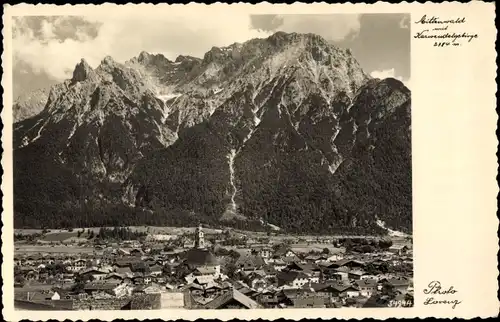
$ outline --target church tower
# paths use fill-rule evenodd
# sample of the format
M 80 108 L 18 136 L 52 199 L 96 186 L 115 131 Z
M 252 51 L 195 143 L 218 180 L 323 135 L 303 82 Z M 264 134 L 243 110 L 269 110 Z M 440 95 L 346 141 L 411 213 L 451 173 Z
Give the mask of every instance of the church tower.
M 205 248 L 204 233 L 201 225 L 201 223 L 197 229 L 196 228 L 195 243 L 195 248 L 201 249 Z

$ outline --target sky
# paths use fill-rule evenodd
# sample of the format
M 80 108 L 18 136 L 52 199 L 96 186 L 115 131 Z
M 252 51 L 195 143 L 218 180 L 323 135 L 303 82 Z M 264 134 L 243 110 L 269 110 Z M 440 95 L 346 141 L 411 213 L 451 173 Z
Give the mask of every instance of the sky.
M 382 14 L 268 15 L 251 15 L 237 12 L 228 19 L 224 13 L 207 15 L 203 13 L 191 13 L 187 15 L 167 15 L 163 11 L 157 15 L 101 16 L 32 16 L 14 17 L 13 32 L 13 80 L 14 98 L 25 92 L 47 87 L 70 77 L 75 66 L 82 58 L 86 59 L 92 67 L 97 67 L 102 59 L 108 55 L 122 62 L 136 56 L 142 51 L 164 54 L 167 58 L 174 59 L 180 54 L 201 57 L 213 46 L 221 47 L 255 38 L 265 38 L 277 31 L 305 33 L 316 33 L 335 45 L 351 49 L 355 57 L 367 73 L 379 78 L 392 77 L 399 79 L 410 87 L 410 33 L 409 14 Z

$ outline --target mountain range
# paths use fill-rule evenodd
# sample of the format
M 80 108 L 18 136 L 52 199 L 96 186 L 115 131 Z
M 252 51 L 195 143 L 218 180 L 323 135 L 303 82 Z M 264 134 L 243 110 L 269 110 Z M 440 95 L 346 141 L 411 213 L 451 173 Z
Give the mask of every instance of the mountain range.
M 14 195 L 15 227 L 22 228 L 141 225 L 187 225 L 201 222 L 211 225 L 228 225 L 249 229 L 277 226 L 286 231 L 308 233 L 384 233 L 377 221 L 384 221 L 388 228 L 410 232 L 412 225 L 411 162 L 411 92 L 397 79 L 374 79 L 364 72 L 349 49 L 338 48 L 316 35 L 279 32 L 265 39 L 255 39 L 225 47 L 213 47 L 201 58 L 180 55 L 173 62 L 162 55 L 144 52 L 122 64 L 106 56 L 95 70 L 83 58 L 75 67 L 72 78 L 51 87 L 49 91 L 40 91 L 19 99 L 15 104 L 14 145 Z

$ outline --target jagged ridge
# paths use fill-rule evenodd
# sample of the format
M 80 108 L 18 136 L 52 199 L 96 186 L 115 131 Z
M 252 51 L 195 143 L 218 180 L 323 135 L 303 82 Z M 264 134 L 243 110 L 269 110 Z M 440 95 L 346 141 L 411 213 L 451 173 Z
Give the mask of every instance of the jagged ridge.
M 67 200 L 66 214 L 77 207 L 90 213 L 116 207 L 124 214 L 120 221 L 136 220 L 139 212 L 145 221 L 177 223 L 195 218 L 217 222 L 221 219 L 264 220 L 291 230 L 317 232 L 339 230 L 376 231 L 375 216 L 382 218 L 389 226 L 407 230 L 411 229 L 411 196 L 410 93 L 400 82 L 392 79 L 374 81 L 364 73 L 350 52 L 330 45 L 320 37 L 312 34 L 286 34 L 280 32 L 266 39 L 256 39 L 222 48 L 213 48 L 201 59 L 181 55 L 173 62 L 158 54 L 154 55 L 143 52 L 123 65 L 107 57 L 95 71 L 83 60 L 76 67 L 72 79 L 52 87 L 43 113 L 16 125 L 15 141 L 17 162 L 15 180 L 17 225 L 32 224 L 32 213 L 56 204 L 58 200 Z M 64 180 L 51 181 L 50 190 L 35 207 L 29 198 L 48 176 L 29 167 L 32 162 L 42 163 L 44 168 L 55 169 Z M 117 214 L 110 211 L 110 218 L 92 219 L 97 225 L 117 219 Z M 28 186 L 34 175 L 41 184 Z M 78 185 L 85 181 L 88 191 L 82 192 Z M 45 157 L 34 162 L 34 156 L 41 152 Z M 397 193 L 401 200 L 387 199 Z

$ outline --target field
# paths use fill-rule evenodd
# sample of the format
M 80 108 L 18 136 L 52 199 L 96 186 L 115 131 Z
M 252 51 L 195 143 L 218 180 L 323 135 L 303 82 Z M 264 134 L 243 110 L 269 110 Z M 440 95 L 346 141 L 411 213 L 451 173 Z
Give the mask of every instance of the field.
M 20 245 L 16 244 L 15 247 L 14 253 L 19 254 L 23 254 L 46 253 L 57 253 L 80 254 L 89 254 L 93 253 L 93 247 L 76 247 L 59 245 L 53 246 L 43 245 L 45 246 L 31 245 Z
M 336 235 L 326 236 L 275 234 L 269 236 L 264 232 L 245 231 L 234 229 L 230 229 L 233 236 L 246 236 L 251 239 L 257 240 L 261 238 L 269 238 L 269 244 L 277 244 L 285 242 L 291 243 L 293 248 L 304 250 L 322 250 L 325 248 L 333 248 L 332 243 L 333 239 L 348 238 L 360 238 L 369 239 L 390 238 L 394 244 L 411 244 L 411 239 L 401 236 L 392 234 L 387 236 L 342 236 Z M 99 231 L 101 227 L 94 227 L 90 228 L 75 228 L 71 231 L 63 229 L 49 229 L 38 241 L 46 243 L 75 242 L 79 242 L 78 232 L 83 232 L 80 237 L 80 241 L 86 241 L 88 236 L 88 232 L 93 231 L 96 235 Z M 128 226 L 133 231 L 144 232 L 151 235 L 156 234 L 177 235 L 194 234 L 196 227 L 169 227 L 147 226 Z M 42 233 L 42 230 L 34 229 L 16 229 L 14 233 L 26 235 Z M 224 231 L 221 229 L 204 228 L 205 235 L 219 234 Z M 45 246 L 36 246 L 45 249 L 51 249 L 51 252 L 58 252 L 57 249 L 64 246 L 51 247 Z M 74 252 L 72 247 L 66 247 L 70 252 Z M 114 227 L 105 227 L 111 229 Z
M 127 226 L 133 231 L 142 232 L 146 232 L 150 234 L 165 234 L 180 235 L 186 233 L 194 233 L 196 227 L 170 227 L 148 226 Z M 44 240 L 50 241 L 51 238 L 55 241 L 63 239 L 62 240 L 73 237 L 76 237 L 78 232 L 83 230 L 86 234 L 88 230 L 89 231 L 93 231 L 95 235 L 102 227 L 89 227 L 85 228 L 74 228 L 71 232 L 66 229 L 48 229 L 45 235 L 49 238 Z M 41 229 L 15 229 L 14 232 L 16 234 L 28 235 L 35 234 L 41 234 L 43 230 Z M 208 234 L 222 233 L 221 229 L 204 228 L 204 231 Z M 115 227 L 104 227 L 109 229 L 113 229 Z

